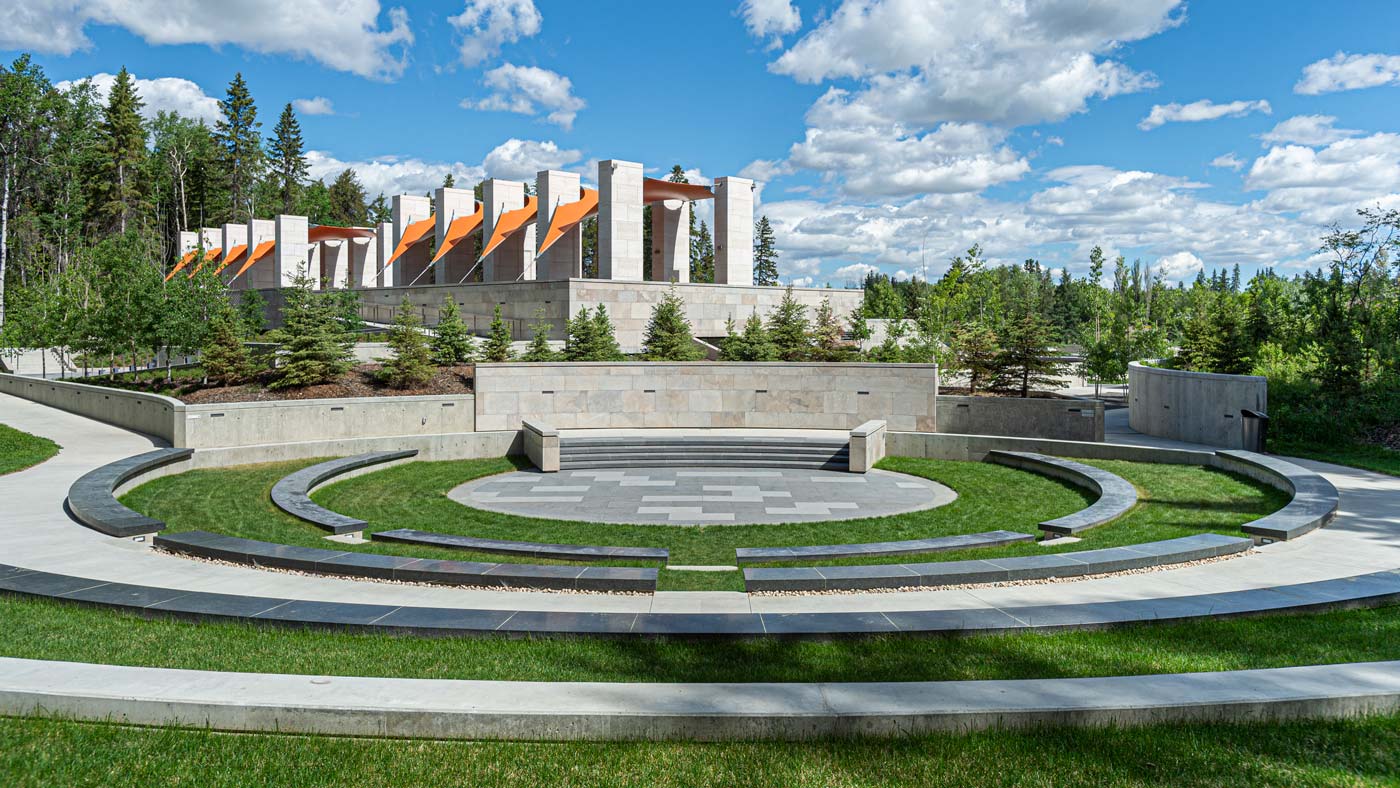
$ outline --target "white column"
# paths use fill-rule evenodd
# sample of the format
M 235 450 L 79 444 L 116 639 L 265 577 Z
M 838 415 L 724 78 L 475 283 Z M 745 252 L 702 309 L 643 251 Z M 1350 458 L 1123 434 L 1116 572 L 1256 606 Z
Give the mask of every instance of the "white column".
M 248 247 L 243 257 L 233 266 L 232 270 L 226 270 L 227 277 L 231 278 L 250 259 L 259 244 L 268 241 L 275 241 L 277 237 L 275 220 L 251 220 L 248 225 Z M 275 270 L 275 256 L 270 256 L 249 269 L 239 280 L 242 288 L 267 288 L 280 287 L 280 282 Z
M 192 231 L 181 231 L 178 236 L 179 240 L 179 245 L 178 254 L 180 258 L 199 247 L 199 233 Z
M 538 215 L 536 225 L 536 245 L 543 243 L 558 206 L 577 202 L 580 198 L 580 176 L 575 173 L 548 170 L 537 173 Z M 582 277 L 581 229 L 576 226 L 536 259 L 537 278 L 543 280 L 559 280 Z
M 525 198 L 524 183 L 499 179 L 489 179 L 483 185 L 484 218 L 483 223 L 483 242 L 489 244 L 495 229 L 504 213 L 524 207 Z M 515 281 L 525 272 L 524 245 L 518 237 L 504 242 L 484 260 L 484 282 Z
M 315 276 L 319 273 L 310 269 L 310 252 L 308 240 L 308 220 L 306 216 L 278 215 L 273 221 L 273 239 L 276 243 L 267 277 L 267 287 L 281 287 L 290 286 L 299 273 Z
M 713 236 L 715 249 L 715 280 L 716 284 L 753 285 L 753 180 L 735 177 L 722 177 L 715 180 L 715 211 Z
M 392 274 L 387 275 L 383 268 L 395 249 L 394 234 L 394 226 L 392 222 L 381 222 L 378 226 L 374 244 L 376 252 L 376 264 L 373 279 L 373 283 L 366 286 L 379 287 L 386 287 L 386 279 L 392 284 Z
M 222 271 L 219 275 L 224 282 L 228 281 L 236 270 L 235 264 L 224 265 L 224 261 L 235 247 L 248 244 L 248 224 L 238 223 L 226 223 L 221 226 L 221 238 L 219 246 L 222 250 L 219 255 L 205 266 L 205 270 L 212 272 L 224 266 Z
M 409 224 L 429 218 L 433 210 L 428 197 L 411 195 L 395 195 L 392 200 L 393 248 L 397 247 Z M 418 284 L 428 283 L 429 274 L 419 275 L 428 262 L 426 247 L 419 247 L 406 253 L 393 263 L 389 271 L 391 275 L 385 285 L 405 286 L 416 279 Z
M 472 190 L 440 187 L 435 192 L 435 248 L 441 249 L 452 221 L 475 213 L 476 203 Z M 440 284 L 445 283 L 454 284 L 467 274 L 475 262 L 474 251 L 466 241 L 433 264 L 435 281 Z
M 377 274 L 380 264 L 378 238 L 357 238 L 348 242 L 350 246 L 352 279 L 347 286 L 360 289 L 376 287 Z
M 666 200 L 651 206 L 652 239 L 651 262 L 652 280 L 684 283 L 689 281 L 689 232 L 690 202 L 678 200 Z
M 643 169 L 640 163 L 612 160 L 599 162 L 598 265 L 600 278 L 627 281 L 641 281 L 643 260 L 647 251 L 643 247 L 643 210 L 642 195 Z
M 206 252 L 211 250 L 220 248 L 222 241 L 222 231 L 218 228 L 202 228 L 200 231 L 200 240 Z

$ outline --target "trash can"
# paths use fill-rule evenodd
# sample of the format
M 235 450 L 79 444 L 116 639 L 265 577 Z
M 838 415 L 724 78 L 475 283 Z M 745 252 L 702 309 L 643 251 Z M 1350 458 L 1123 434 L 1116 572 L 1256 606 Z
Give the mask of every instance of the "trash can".
M 1241 414 L 1242 418 L 1243 446 L 1244 450 L 1260 453 L 1266 453 L 1267 434 L 1269 417 L 1264 413 L 1246 409 L 1242 409 Z

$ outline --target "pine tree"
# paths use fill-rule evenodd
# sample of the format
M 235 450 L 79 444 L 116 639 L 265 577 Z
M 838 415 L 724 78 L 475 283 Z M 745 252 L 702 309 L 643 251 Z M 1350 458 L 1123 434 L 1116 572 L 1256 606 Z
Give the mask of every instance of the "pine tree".
M 211 321 L 210 337 L 201 352 L 201 360 L 206 379 L 223 386 L 233 385 L 241 382 L 252 374 L 253 366 L 248 350 L 238 333 L 237 320 L 230 310 L 225 309 L 218 312 Z
M 147 190 L 145 165 L 147 160 L 145 127 L 139 113 L 144 104 L 138 95 L 132 78 L 124 66 L 118 74 L 111 89 L 100 127 L 99 175 L 97 182 L 99 195 L 98 214 L 103 224 L 121 234 L 133 227 Z
M 651 320 L 647 322 L 646 335 L 642 342 L 642 357 L 649 361 L 697 361 L 701 354 L 692 338 L 689 320 L 685 317 L 685 302 L 673 286 L 651 311 Z
M 769 333 L 758 314 L 754 312 L 747 319 L 742 333 L 735 335 L 732 319 L 726 324 L 728 335 L 723 348 L 722 359 L 728 361 L 755 362 L 775 361 L 779 359 L 778 352 L 770 337 Z
M 785 361 L 804 361 L 811 353 L 811 341 L 808 334 L 808 323 L 805 316 L 805 307 L 795 301 L 792 287 L 788 286 L 779 304 L 769 317 L 767 325 L 768 332 L 780 358 Z
M 549 344 L 549 337 L 552 330 L 552 325 L 546 318 L 542 307 L 536 314 L 536 322 L 532 324 L 532 339 L 525 353 L 520 357 L 523 362 L 549 362 L 557 360 L 558 355 Z
M 435 363 L 443 366 L 472 362 L 475 354 L 475 344 L 465 324 L 462 320 L 455 299 L 447 295 L 439 312 L 439 318 L 431 344 L 432 353 Z
M 599 304 L 596 308 L 592 319 L 593 329 L 592 335 L 593 341 L 593 361 L 618 361 L 623 360 L 624 356 L 617 341 L 614 328 L 604 304 Z
M 412 304 L 405 298 L 397 311 L 395 322 L 389 333 L 388 344 L 393 353 L 392 358 L 378 359 L 382 366 L 377 376 L 382 382 L 397 388 L 408 388 L 425 383 L 433 377 L 435 370 L 426 340 L 420 329 L 421 322 L 414 311 Z
M 812 333 L 812 340 L 815 356 L 821 361 L 837 361 L 848 355 L 841 343 L 844 331 L 840 321 L 836 316 L 829 299 L 824 297 L 817 308 Z
M 981 320 L 961 324 L 953 333 L 950 339 L 950 348 L 954 367 L 967 374 L 969 381 L 969 393 L 975 395 L 991 378 L 997 370 L 997 360 L 1001 352 L 997 334 Z
M 596 361 L 594 354 L 597 346 L 595 324 L 590 315 L 587 307 L 581 307 L 578 314 L 570 320 L 567 326 L 564 353 L 565 359 L 569 361 Z
M 337 312 L 335 303 L 323 294 L 314 292 L 312 280 L 307 275 L 298 275 L 291 286 L 283 290 L 283 327 L 276 332 L 276 339 L 282 343 L 283 362 L 269 388 L 299 387 L 329 382 L 351 369 L 353 336 L 347 332 Z
M 307 174 L 307 166 L 301 129 L 290 102 L 284 107 L 268 146 L 267 156 L 271 163 L 272 176 L 275 183 L 283 214 L 293 213 L 302 184 Z
M 769 286 L 776 285 L 779 280 L 777 265 L 779 253 L 776 249 L 775 236 L 770 222 L 767 216 L 763 215 L 755 225 L 754 240 L 754 284 L 762 286 Z
M 481 350 L 482 361 L 500 363 L 510 361 L 514 355 L 511 346 L 511 334 L 510 330 L 502 318 L 500 306 L 496 305 L 494 315 L 487 338 Z
M 1051 328 L 1048 322 L 1036 312 L 1027 310 L 1018 317 L 1012 318 L 1003 333 L 1003 343 L 996 361 L 996 370 L 991 387 L 1003 391 L 1018 392 L 1021 397 L 1027 397 L 1032 389 L 1058 385 L 1057 376 L 1063 373 L 1062 365 L 1050 357 Z
M 250 338 L 259 336 L 266 330 L 265 301 L 259 290 L 249 289 L 242 291 L 238 306 L 237 319 L 242 335 Z
M 219 102 L 222 117 L 215 123 L 215 137 L 220 150 L 220 161 L 225 173 L 230 201 L 230 218 L 239 219 L 253 215 L 252 199 L 255 185 L 260 181 L 265 165 L 256 107 L 240 71 L 229 85 L 226 98 Z
M 367 216 L 370 226 L 376 226 L 381 223 L 391 221 L 392 217 L 392 212 L 390 204 L 383 192 L 380 192 L 371 203 L 367 207 Z
M 330 205 L 330 216 L 329 223 L 346 227 L 363 225 L 366 221 L 366 194 L 353 169 L 347 168 L 340 173 L 329 187 L 328 194 Z
M 692 235 L 690 250 L 690 282 L 695 283 L 713 283 L 715 278 L 713 239 L 706 223 L 701 220 L 697 232 Z

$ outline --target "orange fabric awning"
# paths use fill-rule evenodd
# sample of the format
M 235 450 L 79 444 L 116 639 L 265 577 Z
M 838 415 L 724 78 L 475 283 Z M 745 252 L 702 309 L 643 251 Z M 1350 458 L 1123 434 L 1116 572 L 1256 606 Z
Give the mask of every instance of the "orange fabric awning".
M 275 246 L 275 241 L 263 241 L 257 245 L 246 261 L 230 281 L 235 280 L 245 272 L 253 265 L 271 253 Z
M 546 234 L 537 251 L 537 256 L 541 255 L 568 232 L 598 212 L 598 191 L 584 188 L 580 190 L 581 198 L 576 202 L 560 205 L 555 210 Z
M 240 244 L 231 248 L 229 252 L 225 255 L 220 264 L 215 270 L 215 274 L 220 273 L 231 264 L 239 261 L 248 250 L 248 245 L 244 244 Z
M 199 251 L 196 249 L 186 253 L 172 270 L 165 276 L 165 281 L 169 281 L 177 273 L 183 269 L 195 256 Z
M 495 228 L 485 247 L 480 253 L 480 257 L 484 258 L 508 238 L 536 219 L 537 213 L 537 198 L 532 196 L 527 198 L 524 207 L 504 213 L 498 220 Z
M 377 231 L 368 228 L 352 227 L 342 227 L 326 225 L 320 225 L 308 228 L 308 242 L 313 243 L 328 240 L 359 238 L 374 238 Z
M 444 241 L 437 251 L 432 261 L 435 263 L 449 252 L 459 243 L 464 240 L 481 225 L 484 219 L 484 206 L 479 203 L 476 212 L 470 215 L 456 218 L 449 225 Z
M 410 248 L 423 241 L 434 228 L 435 224 L 435 216 L 431 216 L 426 219 L 409 224 L 393 253 L 384 265 L 386 269 L 400 256 Z
M 710 187 L 696 184 L 676 183 L 661 179 L 645 178 L 643 182 L 643 203 L 652 203 L 667 200 L 696 201 L 700 200 L 713 199 L 714 195 Z
M 190 272 L 188 276 L 192 278 L 203 268 L 205 264 L 215 259 L 222 251 L 221 247 L 207 251 L 204 256 Z

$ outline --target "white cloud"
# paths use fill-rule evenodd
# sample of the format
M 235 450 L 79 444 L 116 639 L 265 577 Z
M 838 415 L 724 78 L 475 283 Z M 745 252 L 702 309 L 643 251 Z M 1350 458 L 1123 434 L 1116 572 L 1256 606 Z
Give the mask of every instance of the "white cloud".
M 1238 171 L 1244 167 L 1245 162 L 1231 152 L 1217 157 L 1209 163 L 1213 167 Z
M 322 179 L 329 184 L 343 169 L 353 169 L 371 197 L 380 193 L 391 197 L 398 194 L 425 194 L 440 186 L 450 171 L 458 184 L 473 184 L 481 180 L 484 174 L 481 166 L 472 166 L 459 162 L 432 162 L 410 157 L 383 156 L 368 160 L 342 160 L 324 151 L 312 150 L 307 152 L 308 176 L 312 179 Z
M 540 31 L 542 19 L 532 0 L 468 0 L 461 14 L 450 17 L 448 21 L 464 35 L 459 47 L 461 62 L 468 67 L 474 67 L 499 53 L 503 45 L 536 35 Z
M 801 13 L 789 0 L 743 0 L 737 12 L 743 19 L 746 27 L 751 36 L 757 39 L 770 38 L 769 48 L 781 47 L 781 36 L 797 31 L 801 26 Z
M 1300 115 L 1288 119 L 1279 123 L 1270 131 L 1260 135 L 1260 139 L 1266 144 L 1298 144 L 1312 146 L 1327 145 L 1340 140 L 1361 135 L 1362 131 L 1349 129 L 1339 129 L 1334 127 L 1336 117 L 1323 115 Z
M 809 276 L 804 276 L 800 277 L 794 277 L 789 280 L 789 284 L 794 287 L 803 288 L 813 286 L 815 281 L 813 277 Z
M 1154 105 L 1148 115 L 1137 126 L 1144 131 L 1154 129 L 1170 122 L 1199 122 L 1213 120 L 1225 117 L 1240 117 L 1255 112 L 1271 115 L 1272 109 L 1267 100 L 1240 101 L 1218 104 L 1205 99 L 1186 104 L 1172 103 L 1164 105 Z
M 552 71 L 532 66 L 519 66 L 508 63 L 486 72 L 482 82 L 494 92 L 482 100 L 465 99 L 462 103 L 462 107 L 490 111 L 504 111 L 533 116 L 545 112 L 547 120 L 567 130 L 571 128 L 578 112 L 586 106 L 586 102 L 573 95 L 571 79 Z
M 861 281 L 870 273 L 878 272 L 880 269 L 876 266 L 863 263 L 855 263 L 838 268 L 834 271 L 834 275 L 837 279 L 852 282 L 857 282 Z
M 405 50 L 414 40 L 405 9 L 396 7 L 387 11 L 387 27 L 381 27 L 381 8 L 378 0 L 236 0 L 218 2 L 169 2 L 165 0 L 33 0 L 0 4 L 0 49 L 22 49 L 66 55 L 92 46 L 84 30 L 90 24 L 122 27 L 151 45 L 236 45 L 253 52 L 291 55 L 312 59 L 332 69 L 383 79 L 401 76 L 406 64 Z
M 1159 258 L 1154 270 L 1166 281 L 1172 283 L 1183 281 L 1194 276 L 1197 272 L 1204 270 L 1204 262 L 1192 252 L 1182 251 Z
M 482 166 L 489 177 L 518 180 L 533 180 L 539 170 L 562 169 L 579 161 L 583 154 L 579 150 L 560 149 L 553 141 L 530 141 L 511 138 L 488 153 L 483 160 Z
M 1302 78 L 1294 87 L 1294 93 L 1310 95 L 1367 88 L 1390 84 L 1400 83 L 1400 56 L 1379 54 L 1351 55 L 1339 52 L 1332 57 L 1315 62 L 1305 67 Z
M 144 118 L 153 118 L 161 111 L 174 112 L 190 118 L 203 120 L 211 126 L 221 116 L 217 99 L 206 95 L 196 83 L 182 78 L 166 77 L 151 79 L 140 79 L 133 76 L 133 82 L 139 96 L 144 103 L 141 113 Z M 117 76 L 103 72 L 92 75 L 89 79 L 96 90 L 99 101 L 105 102 Z M 70 80 L 56 83 L 55 87 L 60 90 L 67 90 L 82 80 Z
M 319 115 L 331 115 L 335 114 L 333 103 L 330 99 L 319 96 L 311 98 L 302 98 L 296 99 L 292 102 L 295 110 L 301 114 L 310 116 Z
M 1340 140 L 1320 149 L 1296 145 L 1274 147 L 1254 162 L 1246 178 L 1246 189 L 1267 191 L 1261 205 L 1269 211 L 1295 213 L 1316 224 L 1353 220 L 1356 208 L 1374 204 L 1391 205 L 1400 201 L 1400 134 L 1378 133 L 1365 137 Z

